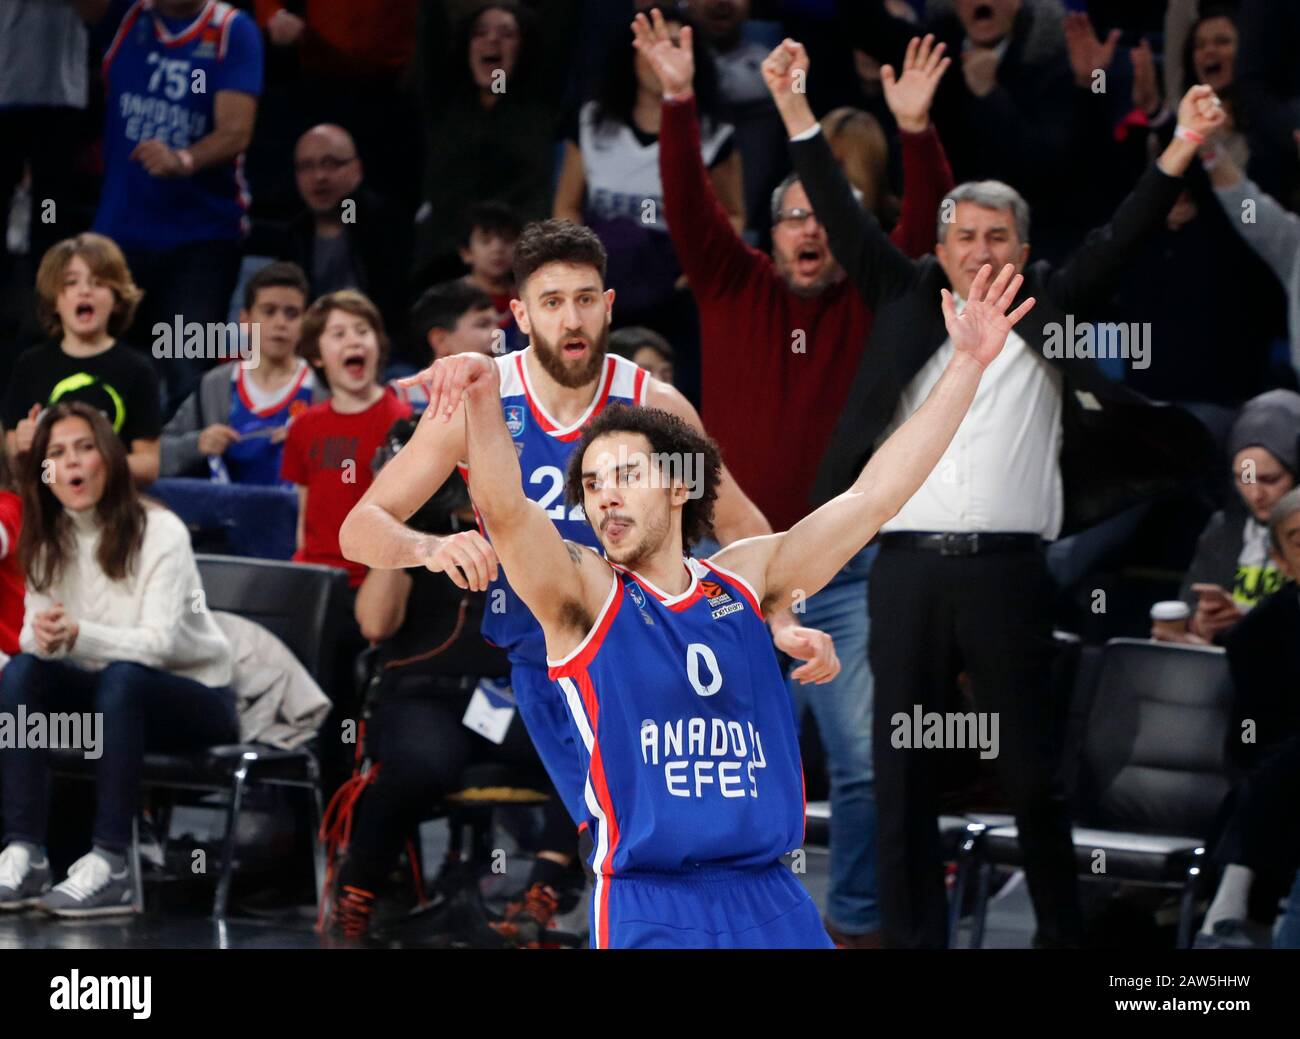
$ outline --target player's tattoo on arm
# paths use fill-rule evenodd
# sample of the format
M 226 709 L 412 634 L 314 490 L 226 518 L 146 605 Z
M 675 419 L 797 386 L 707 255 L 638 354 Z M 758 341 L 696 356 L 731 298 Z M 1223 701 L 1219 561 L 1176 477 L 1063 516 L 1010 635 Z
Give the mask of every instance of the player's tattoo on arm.
M 585 634 L 590 631 L 594 623 L 594 618 L 590 610 L 581 601 L 569 601 L 562 604 L 560 611 L 559 623 L 563 627 L 571 629 Z M 565 538 L 563 543 L 575 567 L 581 569 L 585 553 L 581 546 Z

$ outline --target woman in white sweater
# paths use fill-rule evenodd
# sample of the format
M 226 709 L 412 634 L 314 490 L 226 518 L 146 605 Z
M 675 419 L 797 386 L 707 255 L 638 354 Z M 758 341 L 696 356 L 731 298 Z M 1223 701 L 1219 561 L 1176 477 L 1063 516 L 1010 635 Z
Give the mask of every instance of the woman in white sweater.
M 124 448 L 104 415 L 84 403 L 55 404 L 40 419 L 22 480 L 25 520 L 18 552 L 28 583 L 20 650 L 0 674 L 0 711 L 23 723 L 25 740 L 0 754 L 5 846 L 0 855 L 0 910 L 36 906 L 56 916 L 77 917 L 133 912 L 133 884 L 126 857 L 138 798 L 141 763 L 146 750 L 185 752 L 239 739 L 229 644 L 207 610 L 186 527 L 173 513 L 139 498 L 131 479 Z M 51 889 L 45 842 L 49 809 L 48 740 L 33 738 L 42 722 L 49 733 L 52 713 L 81 715 L 81 752 L 98 763 L 92 850 L 72 865 L 65 880 Z

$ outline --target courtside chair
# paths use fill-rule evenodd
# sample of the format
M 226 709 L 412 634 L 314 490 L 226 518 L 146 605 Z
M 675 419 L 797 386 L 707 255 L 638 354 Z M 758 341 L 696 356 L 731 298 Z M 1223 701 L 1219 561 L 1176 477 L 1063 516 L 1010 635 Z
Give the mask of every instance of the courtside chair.
M 1184 646 L 1119 637 L 1106 643 L 1098 671 L 1097 685 L 1081 734 L 1073 810 L 1076 865 L 1080 878 L 1178 890 L 1181 894 L 1176 944 L 1183 949 L 1190 945 L 1196 893 L 1216 815 L 1229 789 L 1226 750 L 1231 708 L 1231 684 L 1225 654 L 1220 648 Z M 973 948 L 982 940 L 991 866 L 1023 866 L 1015 824 L 988 828 L 973 851 L 979 862 Z M 1105 872 L 1093 872 L 1098 852 L 1105 852 Z
M 229 612 L 261 624 L 284 642 L 327 694 L 332 694 L 331 668 L 340 624 L 346 611 L 347 589 L 346 572 L 330 567 L 227 556 L 197 555 L 208 610 Z M 301 790 L 310 830 L 317 901 L 324 885 L 325 860 L 319 837 L 322 809 L 319 764 L 310 744 L 289 750 L 258 743 L 215 746 L 193 754 L 146 753 L 141 786 L 152 789 L 222 792 L 228 795 L 222 855 L 212 914 L 216 921 L 225 920 L 236 863 L 236 837 L 246 790 L 255 784 Z M 94 766 L 75 753 L 55 752 L 55 769 L 58 774 L 93 780 Z M 140 847 L 133 835 L 131 854 L 135 873 L 137 907 L 142 909 Z

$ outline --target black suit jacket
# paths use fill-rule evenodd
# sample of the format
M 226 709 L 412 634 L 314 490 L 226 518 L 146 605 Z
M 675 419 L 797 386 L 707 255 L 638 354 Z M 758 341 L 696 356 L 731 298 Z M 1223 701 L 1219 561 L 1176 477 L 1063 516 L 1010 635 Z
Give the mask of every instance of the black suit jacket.
M 426 361 L 427 347 L 420 343 L 413 351 L 410 344 L 408 306 L 410 293 L 411 217 L 363 184 L 352 196 L 356 204 L 355 220 L 342 226 L 359 284 L 355 287 L 367 295 L 379 309 L 394 351 Z M 298 263 L 307 274 L 314 298 L 320 294 L 313 271 L 315 226 L 312 213 L 304 208 L 290 223 L 277 251 L 278 258 Z
M 1292 582 L 1258 604 L 1220 638 L 1226 650 L 1234 691 L 1234 727 L 1229 733 L 1228 744 L 1236 761 L 1245 768 L 1253 765 L 1279 744 L 1300 735 L 1300 587 Z M 1254 721 L 1256 742 L 1248 745 L 1241 741 L 1241 723 L 1247 719 Z
M 856 202 L 822 134 L 791 145 L 797 173 L 828 234 L 831 248 L 875 316 L 874 330 L 813 488 L 813 506 L 845 490 L 855 479 L 896 410 L 901 392 L 948 336 L 940 307 L 940 290 L 951 285 L 934 255 L 912 261 L 895 248 L 873 217 Z M 1063 375 L 1063 446 L 1060 458 L 1065 498 L 1064 534 L 1090 526 L 1134 502 L 1166 493 L 1197 477 L 1215 465 L 1211 437 L 1198 420 L 1179 408 L 1156 405 L 1106 375 L 1091 358 L 1043 358 Z M 1151 165 L 1109 223 L 1091 232 L 1084 243 L 1058 268 L 1043 261 L 1028 264 L 1018 301 L 1033 295 L 1038 303 L 1016 327 L 1016 331 L 1042 358 L 1047 324 L 1090 321 L 1143 239 L 1159 226 L 1181 189 L 1181 181 Z M 1176 363 L 1177 344 L 1163 342 L 1153 333 L 1152 363 Z

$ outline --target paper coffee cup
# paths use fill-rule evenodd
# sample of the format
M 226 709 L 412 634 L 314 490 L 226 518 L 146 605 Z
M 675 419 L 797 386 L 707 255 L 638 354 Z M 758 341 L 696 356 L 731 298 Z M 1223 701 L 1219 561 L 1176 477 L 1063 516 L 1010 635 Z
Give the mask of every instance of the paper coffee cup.
M 1154 603 L 1150 611 L 1150 619 L 1155 622 L 1186 622 L 1190 617 L 1192 612 L 1188 604 L 1180 600 L 1167 600 Z

